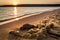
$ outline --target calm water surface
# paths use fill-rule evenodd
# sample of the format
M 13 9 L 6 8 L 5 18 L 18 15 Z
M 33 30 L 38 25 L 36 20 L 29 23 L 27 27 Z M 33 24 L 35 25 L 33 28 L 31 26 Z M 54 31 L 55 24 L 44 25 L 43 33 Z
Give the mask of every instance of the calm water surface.
M 0 7 L 0 20 L 4 20 L 13 18 L 18 17 L 23 15 L 30 14 L 34 13 L 35 15 L 35 12 L 41 12 L 39 13 L 46 11 L 50 11 L 55 9 L 59 9 L 60 7 Z

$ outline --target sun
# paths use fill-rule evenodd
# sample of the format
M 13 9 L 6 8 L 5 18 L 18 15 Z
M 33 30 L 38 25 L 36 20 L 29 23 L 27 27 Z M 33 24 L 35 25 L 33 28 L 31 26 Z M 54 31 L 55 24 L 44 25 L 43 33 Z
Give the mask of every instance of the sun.
M 17 2 L 13 2 L 13 5 L 17 5 Z

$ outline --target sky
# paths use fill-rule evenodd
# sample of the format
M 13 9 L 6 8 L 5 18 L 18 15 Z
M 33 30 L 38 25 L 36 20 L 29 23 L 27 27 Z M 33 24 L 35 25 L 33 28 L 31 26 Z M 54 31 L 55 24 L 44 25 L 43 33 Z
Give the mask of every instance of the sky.
M 9 4 L 7 5 L 12 4 L 60 4 L 60 0 L 56 1 L 58 0 L 0 0 L 0 5 L 2 5 Z

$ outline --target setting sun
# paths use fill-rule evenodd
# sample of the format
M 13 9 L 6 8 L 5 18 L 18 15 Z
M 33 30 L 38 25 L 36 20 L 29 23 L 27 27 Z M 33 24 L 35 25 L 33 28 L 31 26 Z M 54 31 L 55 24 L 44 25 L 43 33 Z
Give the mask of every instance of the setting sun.
M 13 2 L 13 5 L 17 5 L 17 2 Z

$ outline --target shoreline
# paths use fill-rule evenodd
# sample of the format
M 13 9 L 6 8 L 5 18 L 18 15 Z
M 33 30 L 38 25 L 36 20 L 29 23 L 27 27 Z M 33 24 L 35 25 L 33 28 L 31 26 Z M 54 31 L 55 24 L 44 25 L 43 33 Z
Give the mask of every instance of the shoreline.
M 47 12 L 48 13 L 52 11 L 56 10 L 58 9 L 52 9 L 54 10 L 50 10 L 42 12 L 34 12 L 30 14 L 27 14 L 17 17 L 5 20 L 0 20 L 1 24 L 0 22 L 0 25 L 6 24 L 11 22 L 18 21 L 25 18 L 33 16 L 36 16 Z
M 34 13 L 41 13 L 39 12 L 35 12 L 33 13 L 29 14 L 31 13 L 20 16 L 16 17 L 3 20 L 0 20 L 0 22 L 2 22 L 14 19 L 26 16 L 31 15 L 32 16 L 33 15 L 37 15 Z
M 30 16 L 35 15 L 43 13 L 48 12 L 55 10 L 56 10 L 58 9 L 54 9 L 52 10 L 48 10 L 41 12 L 40 11 L 27 14 L 26 14 L 19 16 L 12 18 L 11 18 L 0 20 L 0 22 L 2 22 L 14 19 L 26 16 L 30 15 L 32 15 Z
M 9 23 L 15 21 L 17 21 L 24 18 L 36 15 L 41 14 L 40 12 L 35 12 L 31 14 L 26 14 L 21 16 L 9 19 L 4 20 L 0 20 L 1 23 L 0 24 L 1 25 Z

